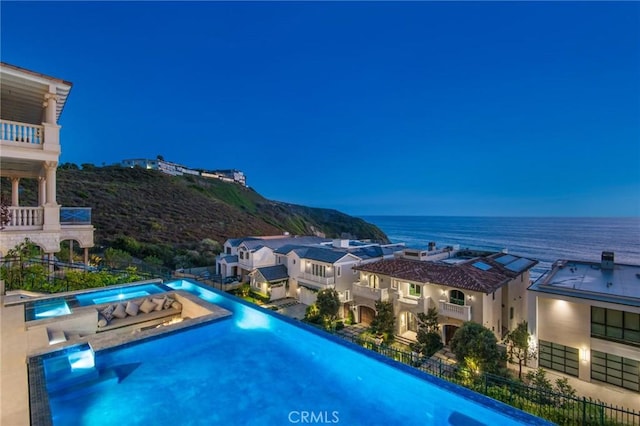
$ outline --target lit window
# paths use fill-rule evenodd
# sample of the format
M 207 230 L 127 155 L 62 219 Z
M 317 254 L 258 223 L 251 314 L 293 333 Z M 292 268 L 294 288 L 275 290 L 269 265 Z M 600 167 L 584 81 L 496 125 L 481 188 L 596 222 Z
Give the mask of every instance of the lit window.
M 412 296 L 420 296 L 421 292 L 421 287 L 420 285 L 411 283 L 409 286 L 409 294 Z

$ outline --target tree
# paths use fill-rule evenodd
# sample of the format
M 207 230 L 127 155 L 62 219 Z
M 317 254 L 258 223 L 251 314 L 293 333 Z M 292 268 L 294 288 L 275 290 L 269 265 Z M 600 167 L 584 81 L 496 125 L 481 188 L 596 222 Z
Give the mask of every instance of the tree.
M 438 326 L 438 312 L 436 308 L 430 308 L 426 314 L 421 312 L 417 316 L 418 321 L 417 342 L 411 345 L 411 349 L 416 352 L 428 357 L 432 355 L 443 347 L 442 341 Z
M 522 368 L 523 364 L 526 366 L 528 360 L 537 358 L 535 348 L 530 343 L 530 339 L 531 335 L 528 331 L 528 325 L 527 321 L 521 321 L 505 338 L 505 342 L 507 345 L 507 358 L 510 363 L 518 363 L 519 367 L 519 372 L 518 376 L 519 380 L 522 380 Z
M 24 241 L 8 251 L 0 271 L 0 279 L 5 281 L 7 290 L 20 289 L 40 291 L 44 289 L 49 279 L 49 267 L 38 259 L 41 255 L 41 249 L 27 238 Z
M 479 324 L 472 322 L 465 322 L 455 333 L 450 343 L 451 350 L 455 354 L 458 361 L 465 367 L 476 373 L 483 372 L 498 373 L 504 365 L 505 359 L 504 353 L 498 347 L 496 338 L 492 331 Z
M 4 229 L 6 225 L 10 223 L 12 216 L 12 214 L 9 208 L 7 201 L 3 196 L 0 200 L 0 230 Z
M 133 259 L 131 255 L 126 251 L 110 247 L 105 250 L 104 257 L 104 261 L 109 267 L 114 268 L 122 268 L 126 267 L 131 263 Z
M 332 288 L 324 289 L 318 292 L 316 301 L 316 305 L 318 309 L 320 318 L 325 322 L 325 326 L 333 324 L 333 323 L 337 317 L 341 303 L 340 302 L 338 292 Z
M 534 399 L 541 404 L 553 404 L 557 406 L 561 406 L 565 402 L 566 398 L 576 398 L 576 391 L 568 382 L 568 378 L 559 378 L 555 380 L 555 388 L 546 376 L 546 370 L 540 368 L 528 372 L 526 376 L 526 381 L 530 386 L 535 387 L 538 392 Z
M 393 314 L 393 306 L 391 302 L 385 301 L 375 301 L 376 316 L 371 323 L 370 328 L 371 332 L 377 334 L 382 334 L 384 341 L 388 343 L 392 342 L 395 330 L 395 317 Z

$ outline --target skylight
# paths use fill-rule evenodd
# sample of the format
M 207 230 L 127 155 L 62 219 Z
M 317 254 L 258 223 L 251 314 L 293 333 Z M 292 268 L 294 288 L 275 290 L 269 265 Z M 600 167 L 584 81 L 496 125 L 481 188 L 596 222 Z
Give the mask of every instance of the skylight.
M 479 261 L 474 263 L 471 265 L 481 270 L 486 271 L 490 270 L 492 267 L 489 265 L 481 261 Z

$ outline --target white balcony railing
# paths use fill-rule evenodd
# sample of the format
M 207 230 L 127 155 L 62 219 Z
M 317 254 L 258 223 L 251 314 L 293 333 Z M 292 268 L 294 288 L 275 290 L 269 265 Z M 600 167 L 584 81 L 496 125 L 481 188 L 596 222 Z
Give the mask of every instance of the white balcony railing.
M 41 207 L 16 207 L 10 206 L 9 209 L 10 218 L 9 222 L 5 225 L 7 229 L 13 228 L 14 229 L 26 230 L 31 229 L 41 229 L 44 223 L 44 209 Z
M 460 305 L 449 303 L 445 301 L 439 301 L 439 314 L 446 316 L 464 321 L 471 321 L 471 306 L 465 305 Z
M 355 282 L 352 286 L 353 295 L 365 298 L 376 301 L 388 301 L 389 297 L 388 293 L 388 289 L 384 288 L 374 288 Z
M 4 120 L 0 120 L 0 140 L 13 142 L 28 145 L 40 145 L 44 142 L 43 139 L 44 130 L 43 126 Z
M 319 284 L 325 285 L 330 285 L 335 284 L 335 278 L 333 277 L 322 277 L 318 276 L 308 273 L 302 273 L 300 277 L 306 281 L 308 281 Z

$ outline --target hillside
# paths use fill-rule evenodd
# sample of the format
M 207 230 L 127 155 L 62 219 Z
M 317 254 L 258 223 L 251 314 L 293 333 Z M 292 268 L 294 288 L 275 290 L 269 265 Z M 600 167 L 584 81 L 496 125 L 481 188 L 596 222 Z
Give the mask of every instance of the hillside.
M 142 243 L 158 244 L 176 247 L 188 247 L 206 238 L 212 239 L 222 243 L 228 238 L 252 235 L 270 235 L 288 232 L 292 235 L 323 234 L 327 237 L 349 236 L 355 238 L 388 242 L 387 237 L 380 229 L 360 219 L 346 215 L 335 210 L 312 208 L 267 200 L 252 189 L 214 179 L 206 179 L 192 176 L 174 177 L 153 170 L 123 168 L 114 166 L 79 170 L 69 169 L 59 169 L 57 175 L 58 203 L 63 206 L 91 207 L 96 245 L 110 246 L 118 236 L 126 235 Z M 33 196 L 32 191 L 25 190 L 23 196 Z

